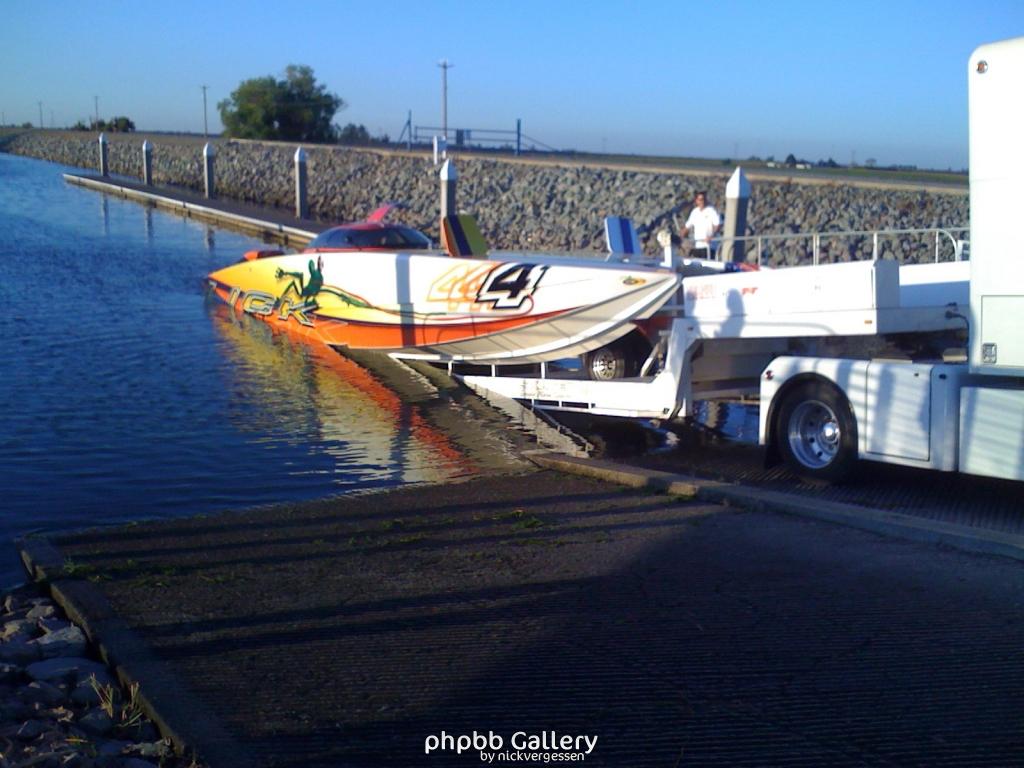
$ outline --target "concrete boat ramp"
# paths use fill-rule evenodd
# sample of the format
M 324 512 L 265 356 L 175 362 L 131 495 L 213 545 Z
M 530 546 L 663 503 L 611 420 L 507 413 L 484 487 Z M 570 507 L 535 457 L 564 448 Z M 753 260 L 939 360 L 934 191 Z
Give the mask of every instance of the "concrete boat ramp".
M 45 582 L 124 678 L 139 681 L 156 722 L 215 766 L 344 766 L 479 765 L 478 753 L 423 752 L 429 735 L 493 732 L 508 742 L 514 734 L 553 731 L 599 737 L 587 764 L 608 766 L 737 765 L 1020 765 L 1021 760 L 1019 688 L 1024 679 L 1024 579 L 1016 560 L 888 537 L 801 517 L 700 500 L 684 482 L 636 488 L 547 470 L 214 516 L 152 523 L 24 542 L 24 557 L 32 576 Z
M 541 453 L 530 455 L 536 469 L 489 470 L 474 480 L 91 531 L 21 543 L 27 571 L 61 602 L 125 681 L 138 681 L 153 718 L 180 748 L 193 748 L 213 766 L 369 766 L 543 764 L 544 755 L 599 766 L 705 766 L 1024 765 L 1020 694 L 1024 681 L 1023 540 L 1018 524 L 976 525 L 985 516 L 915 516 L 892 510 L 897 487 L 874 508 L 774 485 L 752 475 L 707 481 L 681 475 L 663 458 L 641 467 Z M 460 753 L 441 735 L 501 738 Z M 530 736 L 558 749 L 524 760 Z

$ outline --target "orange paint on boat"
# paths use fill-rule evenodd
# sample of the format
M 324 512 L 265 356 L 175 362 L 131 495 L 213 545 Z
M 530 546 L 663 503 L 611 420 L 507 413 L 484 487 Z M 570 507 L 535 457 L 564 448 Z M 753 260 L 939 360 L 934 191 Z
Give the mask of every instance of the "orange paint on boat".
M 473 319 L 468 321 L 414 325 L 396 323 L 388 324 L 341 320 L 310 313 L 314 326 L 303 325 L 290 314 L 283 320 L 277 311 L 270 314 L 254 316 L 275 327 L 280 327 L 302 338 L 314 339 L 326 344 L 361 349 L 388 350 L 453 343 L 523 327 L 567 313 L 567 311 L 550 313 L 546 315 L 528 315 L 489 319 Z M 245 294 L 238 291 L 232 304 L 233 289 L 219 282 L 211 281 L 214 291 L 219 298 L 234 309 L 240 310 Z

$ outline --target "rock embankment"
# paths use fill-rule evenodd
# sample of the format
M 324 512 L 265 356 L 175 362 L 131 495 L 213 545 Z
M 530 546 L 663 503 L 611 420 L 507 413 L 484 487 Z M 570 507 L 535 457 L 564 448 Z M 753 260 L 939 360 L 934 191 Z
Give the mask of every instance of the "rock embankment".
M 724 213 L 724 189 L 727 173 L 713 176 L 571 165 L 537 164 L 467 156 L 456 159 L 459 171 L 458 208 L 473 213 L 491 246 L 500 249 L 603 250 L 603 217 L 617 215 L 632 217 L 649 253 L 659 250 L 653 235 L 664 226 L 676 232 L 697 189 L 708 189 L 710 202 Z M 772 235 L 833 231 L 960 227 L 968 225 L 968 206 L 966 194 L 857 187 L 843 183 L 759 182 L 754 185 L 748 217 L 748 234 Z M 401 218 L 437 238 L 439 194 L 436 168 L 427 156 L 320 146 L 307 149 L 310 213 L 316 219 L 336 221 L 358 220 L 382 203 L 398 200 L 409 205 Z M 275 207 L 294 207 L 293 146 L 218 140 L 215 177 L 219 196 Z M 97 168 L 96 135 L 33 130 L 8 141 L 5 151 L 83 168 Z M 203 184 L 202 142 L 189 137 L 153 136 L 154 183 L 200 190 Z M 130 135 L 109 136 L 109 161 L 111 173 L 141 178 L 141 137 Z M 900 236 L 881 242 L 882 255 L 894 255 L 909 262 L 934 259 L 934 238 Z M 765 262 L 794 264 L 810 260 L 810 239 L 766 240 Z M 870 258 L 872 249 L 871 237 L 860 236 L 824 241 L 824 261 Z
M 91 655 L 84 632 L 65 618 L 55 604 L 29 587 L 0 595 L 0 762 L 5 766 L 36 766 L 40 768 L 147 768 L 200 765 L 173 755 L 172 749 L 143 714 L 138 701 L 138 690 L 123 690 L 107 668 Z

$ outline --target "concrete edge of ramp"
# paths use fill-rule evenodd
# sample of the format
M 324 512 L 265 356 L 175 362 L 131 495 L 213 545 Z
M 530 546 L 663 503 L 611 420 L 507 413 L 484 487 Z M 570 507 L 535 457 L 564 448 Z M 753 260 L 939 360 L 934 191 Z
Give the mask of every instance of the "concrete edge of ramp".
M 154 206 L 161 210 L 266 238 L 285 245 L 303 247 L 315 237 L 317 233 L 260 217 L 261 212 L 257 209 L 244 213 L 228 210 L 224 206 L 239 203 L 232 200 L 211 199 L 200 202 L 185 197 L 192 197 L 187 190 L 158 187 L 140 188 L 139 184 L 130 180 L 119 181 L 111 178 L 79 173 L 65 173 L 62 178 L 71 184 L 146 205 Z
M 47 588 L 72 622 L 79 626 L 123 685 L 139 684 L 139 701 L 145 713 L 181 755 L 196 755 L 216 768 L 250 768 L 259 764 L 258 760 L 220 725 L 218 720 L 181 682 L 114 610 L 97 586 L 86 580 L 66 577 L 63 554 L 48 539 L 31 537 L 17 541 L 17 546 L 30 580 Z
M 572 457 L 544 451 L 533 451 L 525 454 L 531 461 L 544 468 L 596 478 L 636 488 L 647 488 L 668 494 L 691 496 L 703 501 L 724 502 L 749 509 L 787 513 L 848 526 L 884 535 L 898 537 L 925 543 L 946 545 L 974 553 L 1001 556 L 1024 561 L 1024 536 L 925 519 L 899 513 L 844 503 L 807 498 L 797 495 L 618 464 L 609 461 Z

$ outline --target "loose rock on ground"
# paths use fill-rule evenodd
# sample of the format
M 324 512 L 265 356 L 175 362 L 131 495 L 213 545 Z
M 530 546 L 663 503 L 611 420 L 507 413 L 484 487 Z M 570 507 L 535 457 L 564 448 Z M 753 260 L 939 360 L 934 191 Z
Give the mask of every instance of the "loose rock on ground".
M 82 630 L 65 619 L 55 604 L 30 586 L 7 592 L 3 599 L 0 641 L 0 766 L 52 768 L 169 768 L 199 767 L 198 762 L 174 756 L 171 746 L 142 713 L 136 694 L 121 687 L 105 664 L 89 656 L 90 648 Z

